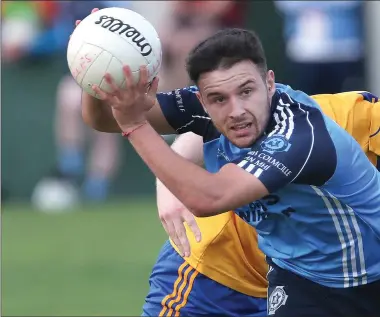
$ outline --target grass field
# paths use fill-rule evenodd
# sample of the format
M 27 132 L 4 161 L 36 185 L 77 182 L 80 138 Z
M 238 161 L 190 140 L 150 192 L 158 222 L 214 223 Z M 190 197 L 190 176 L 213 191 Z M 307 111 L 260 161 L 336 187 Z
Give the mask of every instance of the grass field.
M 142 306 L 148 287 L 148 278 L 158 252 L 166 237 L 156 215 L 155 203 L 152 199 L 144 202 L 124 202 L 79 208 L 73 212 L 60 214 L 40 214 L 26 205 L 7 205 L 2 209 L 2 315 L 9 316 L 127 316 L 140 315 Z

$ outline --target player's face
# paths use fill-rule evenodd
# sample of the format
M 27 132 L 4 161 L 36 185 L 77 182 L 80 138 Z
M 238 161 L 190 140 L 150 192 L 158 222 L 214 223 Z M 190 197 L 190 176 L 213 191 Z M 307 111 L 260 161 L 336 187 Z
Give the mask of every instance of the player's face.
M 274 75 L 273 71 L 269 71 L 264 79 L 262 74 L 256 66 L 250 61 L 242 61 L 226 69 L 219 69 L 203 74 L 198 81 L 198 86 L 199 90 L 198 97 L 211 118 L 216 128 L 234 144 L 241 148 L 246 147 L 250 147 L 263 132 L 267 124 L 270 114 L 270 108 L 271 100 L 275 90 L 274 83 Z

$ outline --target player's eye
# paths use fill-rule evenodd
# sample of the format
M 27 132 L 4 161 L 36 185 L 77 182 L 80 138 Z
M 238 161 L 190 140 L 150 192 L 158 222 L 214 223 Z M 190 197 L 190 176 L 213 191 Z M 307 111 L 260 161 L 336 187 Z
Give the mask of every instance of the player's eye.
M 215 104 L 216 103 L 223 103 L 225 100 L 225 98 L 221 96 L 217 97 L 214 99 Z
M 247 88 L 245 89 L 241 92 L 242 96 L 248 96 L 252 93 L 252 89 L 251 88 Z

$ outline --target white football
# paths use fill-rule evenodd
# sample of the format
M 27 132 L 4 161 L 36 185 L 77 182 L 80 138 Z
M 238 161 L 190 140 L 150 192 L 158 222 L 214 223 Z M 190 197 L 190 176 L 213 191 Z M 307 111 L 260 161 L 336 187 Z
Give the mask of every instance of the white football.
M 94 84 L 98 85 L 103 91 L 110 91 L 110 86 L 104 81 L 104 76 L 107 72 L 112 75 L 117 85 L 121 88 L 125 83 L 125 78 L 123 74 L 122 67 L 126 65 L 130 66 L 135 82 L 139 80 L 139 66 L 147 65 L 150 82 L 156 76 L 161 66 L 162 54 L 161 42 L 155 29 L 149 21 L 139 14 L 128 9 L 115 7 L 103 9 L 89 15 L 76 27 L 70 38 L 67 51 L 67 59 L 69 68 L 72 75 L 76 81 L 86 92 L 95 97 L 97 97 L 91 87 Z
M 49 213 L 55 213 L 66 212 L 70 210 L 74 207 L 79 203 L 79 195 L 77 189 L 73 185 L 66 181 L 50 178 L 46 178 L 39 181 L 33 191 L 31 198 L 31 202 L 34 207 L 39 211 Z

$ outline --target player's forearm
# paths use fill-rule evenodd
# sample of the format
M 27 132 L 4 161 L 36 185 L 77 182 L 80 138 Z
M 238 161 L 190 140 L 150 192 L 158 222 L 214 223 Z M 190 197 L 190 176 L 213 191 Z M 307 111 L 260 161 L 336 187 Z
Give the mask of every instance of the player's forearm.
M 174 152 L 158 134 L 154 130 L 151 126 L 147 124 L 133 132 L 129 137 L 131 144 L 155 175 L 183 204 L 197 216 L 202 217 L 215 215 L 226 211 L 229 209 L 223 209 L 223 186 L 226 184 L 218 181 L 215 174 L 211 174 L 202 168 L 190 162 Z
M 85 92 L 82 92 L 82 116 L 85 123 L 92 128 L 99 131 L 104 132 L 113 133 L 117 133 L 121 132 L 120 128 L 112 114 L 111 108 L 100 100 L 93 97 Z
M 268 192 L 264 185 L 254 176 L 234 164 L 227 164 L 216 173 L 210 173 L 204 169 L 190 162 L 174 152 L 158 134 L 154 130 L 150 125 L 146 124 L 133 132 L 129 137 L 129 141 L 157 178 L 159 178 L 166 187 L 197 217 L 204 217 L 216 215 L 242 206 L 265 196 Z

